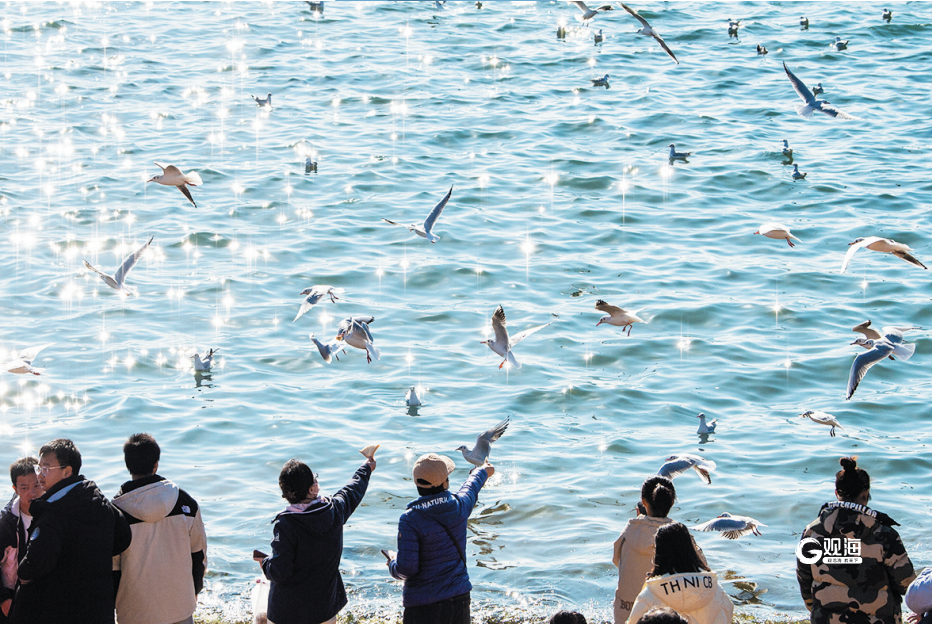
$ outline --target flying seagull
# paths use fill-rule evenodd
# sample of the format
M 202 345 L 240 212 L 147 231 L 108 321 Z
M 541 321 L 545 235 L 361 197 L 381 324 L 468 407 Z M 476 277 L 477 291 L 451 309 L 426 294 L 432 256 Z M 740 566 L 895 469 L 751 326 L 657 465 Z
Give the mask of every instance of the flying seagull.
M 863 334 L 865 338 L 859 338 L 850 344 L 862 346 L 866 349 L 872 349 L 873 343 L 868 341 L 878 341 L 888 334 L 903 333 L 910 330 L 918 330 L 923 328 L 914 326 L 894 327 L 884 327 L 882 332 L 870 327 L 872 321 L 868 320 L 852 328 L 852 331 Z M 890 360 L 895 360 L 894 354 L 906 360 L 910 359 L 915 350 L 915 345 L 909 344 L 905 344 L 893 341 L 894 347 L 893 355 L 888 356 Z
M 516 359 L 513 353 L 512 348 L 528 336 L 551 324 L 553 321 L 543 325 L 532 327 L 510 337 L 506 327 L 506 318 L 503 308 L 500 304 L 491 316 L 491 321 L 495 338 L 479 342 L 485 344 L 495 353 L 504 358 L 498 368 L 502 368 L 506 361 L 516 368 L 521 368 L 521 364 Z
M 724 537 L 728 539 L 737 539 L 745 535 L 752 534 L 760 536 L 759 528 L 768 526 L 752 518 L 743 516 L 732 515 L 728 513 L 723 513 L 719 517 L 696 526 L 689 527 L 696 531 L 715 532 L 721 532 Z
M 800 417 L 809 418 L 814 422 L 823 425 L 831 427 L 830 433 L 830 437 L 836 437 L 835 428 L 837 427 L 844 430 L 844 428 L 833 415 L 817 410 L 809 410 L 799 415 Z
M 667 54 L 678 64 L 679 63 L 671 49 L 667 45 L 656 30 L 654 30 L 651 26 L 637 11 L 622 3 L 621 4 L 622 8 L 638 20 L 642 24 L 642 28 L 635 32 L 638 34 L 653 37 L 660 45 Z
M 350 317 L 343 320 L 338 327 L 338 333 L 335 340 L 342 341 L 349 345 L 366 351 L 368 364 L 374 359 L 378 361 L 380 358 L 380 351 L 374 344 L 374 340 L 370 331 L 368 325 L 374 322 L 374 317 L 368 316 L 364 317 Z
M 54 345 L 56 343 L 50 343 L 42 345 L 28 348 L 22 350 L 9 361 L 4 364 L 0 370 L 16 374 L 27 374 L 40 375 L 45 369 L 38 368 L 31 366 L 38 354 L 43 350 Z
M 716 468 L 715 462 L 708 460 L 696 455 L 685 454 L 669 456 L 658 472 L 658 476 L 663 476 L 671 479 L 685 472 L 691 468 L 695 470 L 706 484 L 711 484 L 711 479 L 710 472 Z
M 310 340 L 316 345 L 321 356 L 327 364 L 331 363 L 334 356 L 338 360 L 339 360 L 338 356 L 339 352 L 343 351 L 346 343 L 338 340 L 325 344 L 320 342 L 313 333 L 309 335 Z
M 888 239 L 873 236 L 859 238 L 849 244 L 849 248 L 845 255 L 841 271 L 843 274 L 845 272 L 851 259 L 856 251 L 863 247 L 873 251 L 888 253 L 900 258 L 905 261 L 922 268 L 927 269 L 925 265 L 908 252 L 913 250 L 907 245 Z
M 593 10 L 588 7 L 585 2 L 578 0 L 569 2 L 572 4 L 579 8 L 583 15 L 576 17 L 588 27 L 589 22 L 598 15 L 599 11 L 608 11 L 614 9 L 609 5 L 604 5 Z
M 787 226 L 777 223 L 771 223 L 762 224 L 754 234 L 757 235 L 762 235 L 768 238 L 775 239 L 785 239 L 787 243 L 790 247 L 795 247 L 795 245 L 790 239 L 794 239 L 800 242 L 802 242 L 799 238 L 793 235 Z
M 510 417 L 506 417 L 506 419 L 496 425 L 478 436 L 474 448 L 470 450 L 463 444 L 455 450 L 461 451 L 464 457 L 468 462 L 477 466 L 483 465 L 486 461 L 490 453 L 491 448 L 491 444 L 499 439 L 507 429 L 510 423 Z
M 329 295 L 332 303 L 339 299 L 338 294 L 343 294 L 344 289 L 340 288 L 335 288 L 328 285 L 316 285 L 303 290 L 300 295 L 305 297 L 297 314 L 293 321 L 294 322 L 308 311 L 324 297 Z
M 596 326 L 604 323 L 615 326 L 622 327 L 622 331 L 627 327 L 629 336 L 634 323 L 639 322 L 646 322 L 636 315 L 639 310 L 629 312 L 620 307 L 609 304 L 603 300 L 599 299 L 595 304 L 595 309 L 607 313 L 605 316 L 601 317 Z
M 440 240 L 440 236 L 434 234 L 432 230 L 449 200 L 452 193 L 453 187 L 452 185 L 448 192 L 432 210 L 422 225 L 420 224 L 413 224 L 407 225 L 399 223 L 383 218 L 382 220 L 390 224 L 404 227 L 418 235 L 428 239 L 431 243 L 435 243 Z
M 133 295 L 138 294 L 138 290 L 134 287 L 129 286 L 124 283 L 129 272 L 135 265 L 154 239 L 152 236 L 146 243 L 136 251 L 125 258 L 120 266 L 112 276 L 104 273 L 93 266 L 85 259 L 83 263 L 86 268 L 97 273 L 104 282 L 109 286 L 125 295 Z
M 795 90 L 805 104 L 796 104 L 796 110 L 799 115 L 807 118 L 811 118 L 814 111 L 818 111 L 832 117 L 837 117 L 849 120 L 856 118 L 834 107 L 827 100 L 817 100 L 815 96 L 801 80 L 794 74 L 790 71 L 784 62 L 784 68 L 787 75 Z
M 909 344 L 904 344 L 903 328 L 885 327 L 881 338 L 876 339 L 866 338 L 859 338 L 850 344 L 864 346 L 868 351 L 857 356 L 854 361 L 850 370 L 846 396 L 846 401 L 850 399 L 861 381 L 867 373 L 869 369 L 882 360 L 895 354 L 903 360 L 908 360 L 915 351 L 915 345 Z
M 202 180 L 198 173 L 193 171 L 184 174 L 179 168 L 173 165 L 164 165 L 158 162 L 154 163 L 163 170 L 163 174 L 154 176 L 146 182 L 156 182 L 163 185 L 177 187 L 196 208 L 197 206 L 187 186 L 198 186 L 202 184 Z

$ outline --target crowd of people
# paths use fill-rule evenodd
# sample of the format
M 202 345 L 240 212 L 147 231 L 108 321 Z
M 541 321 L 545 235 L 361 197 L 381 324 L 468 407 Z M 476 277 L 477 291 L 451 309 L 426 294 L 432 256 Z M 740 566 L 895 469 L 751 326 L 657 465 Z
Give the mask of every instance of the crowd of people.
M 158 474 L 160 447 L 150 434 L 131 435 L 122 448 L 130 478 L 111 501 L 81 473 L 82 457 L 72 440 L 56 439 L 40 447 L 38 458 L 23 457 L 9 467 L 14 496 L 0 514 L 0 577 L 0 622 L 56 624 L 70 623 L 191 624 L 207 566 L 207 540 L 199 505 L 188 493 Z M 817 517 L 803 530 L 797 554 L 797 576 L 802 597 L 814 624 L 901 624 L 904 597 L 914 624 L 932 624 L 932 567 L 917 575 L 891 517 L 870 507 L 870 477 L 854 458 L 844 457 L 835 479 L 835 499 L 824 504 Z M 270 583 L 265 621 L 275 624 L 333 624 L 348 600 L 340 572 L 344 526 L 364 497 L 377 460 L 370 454 L 342 489 L 330 496 L 322 495 L 316 475 L 305 462 L 291 458 L 280 471 L 279 486 L 288 506 L 275 517 L 270 556 L 257 550 L 252 554 Z M 619 572 L 614 604 L 614 624 L 730 624 L 734 606 L 686 526 L 667 517 L 677 498 L 672 480 L 654 475 L 643 483 L 636 517 L 630 519 L 614 545 L 613 561 Z M 397 552 L 383 550 L 390 576 L 402 581 L 403 624 L 469 624 L 471 617 L 466 524 L 485 482 L 496 470 L 488 461 L 474 469 L 455 494 L 449 490 L 454 461 L 431 452 L 417 459 L 412 474 L 419 497 L 409 503 L 398 522 Z M 562 610 L 550 617 L 550 624 L 586 624 L 583 613 Z

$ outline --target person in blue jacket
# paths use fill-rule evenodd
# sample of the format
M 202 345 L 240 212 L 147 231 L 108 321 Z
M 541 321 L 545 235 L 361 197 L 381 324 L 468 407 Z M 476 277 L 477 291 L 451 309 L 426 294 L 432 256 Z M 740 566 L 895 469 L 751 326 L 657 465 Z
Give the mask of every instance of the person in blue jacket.
M 278 624 L 334 624 L 339 611 L 347 604 L 347 597 L 339 569 L 343 546 L 343 527 L 366 493 L 370 476 L 377 463 L 371 456 L 355 473 L 348 484 L 330 498 L 319 495 L 320 488 L 316 476 L 307 465 L 296 459 L 289 460 L 281 470 L 279 480 L 282 496 L 291 504 L 274 518 L 272 556 L 254 555 L 270 583 L 267 617 L 269 621 Z
M 449 492 L 449 475 L 455 468 L 454 462 L 447 457 L 431 453 L 420 457 L 414 465 L 413 475 L 420 497 L 409 504 L 399 520 L 398 554 L 387 562 L 390 573 L 394 578 L 404 581 L 403 594 L 403 624 L 470 624 L 470 593 L 472 586 L 469 580 L 465 550 L 467 521 L 477 501 L 479 491 L 494 472 L 494 467 L 487 463 L 473 470 L 456 495 Z

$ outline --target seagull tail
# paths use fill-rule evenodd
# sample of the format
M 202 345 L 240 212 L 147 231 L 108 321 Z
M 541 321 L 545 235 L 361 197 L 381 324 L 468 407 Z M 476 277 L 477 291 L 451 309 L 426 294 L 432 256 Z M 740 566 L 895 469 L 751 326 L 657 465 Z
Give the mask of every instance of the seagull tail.
M 909 343 L 911 344 L 903 344 L 895 346 L 893 353 L 904 361 L 909 360 L 914 353 L 916 348 L 915 344 Z
M 187 183 L 193 186 L 197 186 L 202 185 L 202 180 L 199 174 L 194 171 L 192 171 L 185 174 L 184 178 Z
M 517 360 L 511 350 L 508 350 L 506 357 L 507 361 L 516 369 L 520 369 L 522 365 Z
M 807 119 L 812 118 L 814 110 L 810 105 L 806 104 L 797 104 L 796 109 L 797 113 Z
M 380 360 L 381 352 L 372 342 L 368 342 L 366 345 L 367 352 L 369 353 L 371 357 L 377 361 Z

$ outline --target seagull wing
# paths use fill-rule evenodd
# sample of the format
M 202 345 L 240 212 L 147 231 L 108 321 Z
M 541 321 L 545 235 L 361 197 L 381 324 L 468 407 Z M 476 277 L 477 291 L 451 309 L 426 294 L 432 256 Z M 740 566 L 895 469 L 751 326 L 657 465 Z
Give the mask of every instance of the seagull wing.
M 859 384 L 870 368 L 884 359 L 893 352 L 894 347 L 888 343 L 881 342 L 869 350 L 856 357 L 851 367 L 847 389 L 846 400 L 850 400 Z
M 122 264 L 117 270 L 114 275 L 115 281 L 122 287 L 127 275 L 152 242 L 155 237 L 151 237 L 148 241 L 136 251 L 125 258 Z
M 570 3 L 578 7 L 584 14 L 589 14 L 590 10 L 586 3 L 580 0 L 574 0 L 576 1 L 571 0 Z
M 788 68 L 784 62 L 784 68 L 787 75 L 795 90 L 801 99 L 807 104 L 812 105 L 815 101 L 815 97 L 805 84 L 792 72 Z
M 90 270 L 98 274 L 103 277 L 111 277 L 98 269 L 93 266 L 85 260 L 83 262 L 85 267 Z
M 31 365 L 39 353 L 43 350 L 54 345 L 56 343 L 48 343 L 43 345 L 31 347 L 21 350 L 18 355 L 25 363 Z
M 448 192 L 432 210 L 424 222 L 424 228 L 426 232 L 430 232 L 439 218 L 444 208 L 451 197 L 453 187 L 452 185 Z
M 316 302 L 314 293 L 303 301 L 301 306 L 296 316 L 293 320 L 293 322 L 297 321 L 297 320 L 313 307 Z
M 164 165 L 156 161 L 154 161 L 154 165 L 155 164 L 163 170 L 163 174 L 167 172 L 168 167 L 172 167 L 170 166 Z
M 852 331 L 862 333 L 867 338 L 873 340 L 878 340 L 884 337 L 882 333 L 870 327 L 872 321 L 868 320 L 852 328 Z M 884 328 L 885 332 L 888 328 Z
M 895 256 L 898 257 L 912 264 L 920 267 L 924 269 L 928 268 L 920 261 L 912 255 L 906 251 L 895 250 L 897 251 L 890 252 Z
M 173 165 L 162 165 L 158 163 L 154 163 L 162 168 L 165 175 L 176 175 L 180 177 L 184 177 L 182 173 L 178 167 Z
M 185 184 L 182 184 L 177 187 L 192 204 L 196 207 L 196 204 L 190 192 Z
M 832 117 L 836 117 L 848 120 L 856 119 L 857 118 L 835 107 L 825 100 L 822 100 L 816 103 L 820 105 L 816 109 Z
M 510 340 L 509 347 L 513 347 L 530 335 L 548 326 L 555 321 L 551 321 L 545 324 L 526 329 L 512 336 Z
M 364 333 L 365 337 L 368 342 L 374 342 L 372 335 L 368 327 L 368 322 L 361 318 L 355 318 L 349 333 L 353 333 L 356 331 L 360 331 Z M 368 318 L 372 317 L 365 317 Z
M 903 342 L 904 338 L 903 328 L 907 330 L 911 328 L 884 327 L 883 330 L 883 338 L 890 342 L 895 344 Z
M 502 306 L 500 304 L 491 317 L 491 321 L 495 337 L 495 342 L 501 345 L 506 352 L 510 349 L 509 335 L 506 326 L 506 317 Z
M 510 417 L 505 417 L 507 418 L 478 436 L 477 437 L 477 447 L 480 442 L 484 441 L 487 443 L 495 442 L 500 438 L 507 429 L 510 423 Z
M 841 273 L 845 272 L 851 259 L 857 250 L 863 247 L 866 247 L 874 242 L 881 240 L 879 237 L 866 237 L 860 242 L 851 244 L 844 258 Z
M 693 468 L 704 482 L 708 485 L 712 484 L 711 483 L 711 479 L 710 470 L 715 466 L 710 466 L 695 464 Z
M 665 42 L 658 34 L 654 33 L 653 37 L 661 46 L 668 55 L 678 64 L 679 63 L 671 49 L 667 45 Z
M 753 531 L 753 529 L 746 520 L 733 517 L 719 517 L 698 525 L 691 527 L 693 530 L 707 532 L 721 532 L 723 536 L 729 539 L 736 539 Z
M 664 463 L 658 472 L 658 476 L 663 476 L 672 479 L 688 470 L 694 466 L 695 462 L 690 459 L 682 457 L 674 457 L 674 458 Z
M 620 307 L 609 304 L 603 300 L 599 299 L 595 305 L 595 309 L 605 312 L 612 316 L 620 315 L 626 312 Z
M 623 3 L 620 3 L 621 7 L 630 14 L 638 20 L 644 27 L 651 28 L 649 23 L 635 10 Z
M 404 227 L 407 229 L 411 229 L 411 226 L 410 226 L 392 221 L 384 218 L 382 218 L 382 220 L 390 224 L 398 226 Z

